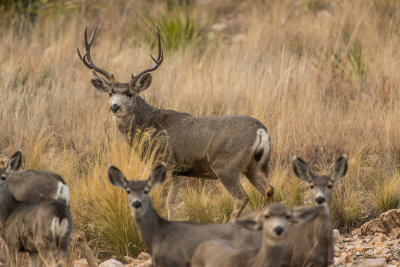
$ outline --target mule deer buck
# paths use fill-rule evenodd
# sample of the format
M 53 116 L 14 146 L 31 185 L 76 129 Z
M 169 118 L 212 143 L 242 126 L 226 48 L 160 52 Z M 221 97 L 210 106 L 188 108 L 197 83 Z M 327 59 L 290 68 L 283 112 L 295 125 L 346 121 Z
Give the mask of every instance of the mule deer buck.
M 21 150 L 13 154 L 11 158 L 14 166 L 7 166 L 0 169 L 0 177 L 7 177 L 7 185 L 10 191 L 16 200 L 23 202 L 36 203 L 52 199 L 64 201 L 68 207 L 70 202 L 69 188 L 68 186 L 61 176 L 53 172 L 37 170 L 19 170 L 23 158 Z M 71 236 L 71 241 L 79 247 L 80 247 L 90 267 L 98 266 L 97 261 L 87 243 L 83 232 L 73 229 Z
M 279 202 L 266 207 L 263 211 L 246 215 L 237 219 L 236 223 L 240 224 L 249 229 L 255 231 L 262 229 L 262 243 L 260 248 L 237 248 L 231 242 L 224 240 L 210 240 L 199 245 L 193 256 L 191 263 L 191 267 L 240 267 L 244 266 L 261 267 L 276 267 L 281 266 L 284 244 L 285 244 L 289 227 L 289 220 L 292 218 L 296 219 L 300 224 L 313 219 L 321 212 L 321 207 L 298 207 L 293 209 L 289 208 Z
M 305 225 L 295 224 L 290 227 L 288 234 L 288 242 L 285 248 L 284 257 L 285 260 L 283 266 L 327 266 L 333 264 L 334 257 L 333 236 L 333 229 L 330 211 L 330 206 L 332 198 L 334 184 L 346 174 L 348 165 L 347 162 L 347 156 L 343 154 L 335 163 L 331 174 L 327 175 L 314 175 L 302 158 L 294 157 L 293 164 L 295 175 L 300 179 L 309 183 L 310 189 L 308 196 L 313 205 L 325 207 L 324 209 L 313 222 Z
M 148 104 L 139 94 L 148 88 L 152 81 L 151 72 L 156 70 L 163 62 L 163 55 L 159 31 L 157 27 L 158 43 L 158 58 L 151 57 L 155 64 L 151 67 L 142 71 L 136 75 L 132 75 L 130 81 L 126 83 L 116 81 L 113 75 L 95 65 L 91 55 L 91 48 L 97 28 L 96 26 L 89 41 L 86 28 L 84 35 L 86 52 L 83 56 L 77 48 L 79 57 L 88 68 L 93 70 L 94 77 L 91 82 L 95 88 L 109 94 L 109 104 L 113 119 L 119 130 L 131 144 L 134 137 L 140 132 L 150 129 L 152 133 L 150 138 L 153 142 L 158 137 L 162 136 L 168 152 L 167 160 L 172 176 L 171 184 L 167 198 L 168 218 L 173 219 L 173 208 L 176 204 L 178 192 L 183 176 L 207 179 L 219 179 L 234 200 L 234 207 L 232 218 L 238 217 L 241 213 L 249 199 L 239 180 L 240 174 L 244 174 L 255 187 L 260 194 L 264 195 L 268 185 L 268 166 L 270 157 L 271 145 L 267 129 L 261 122 L 253 118 L 246 116 L 223 115 L 219 116 L 196 116 L 171 110 L 159 109 Z
M 136 226 L 144 243 L 151 253 L 154 266 L 175 267 L 184 267 L 188 265 L 198 245 L 203 242 L 215 239 L 223 239 L 232 242 L 235 246 L 255 248 L 260 247 L 261 239 L 259 232 L 249 230 L 236 223 L 216 224 L 198 224 L 189 222 L 173 221 L 168 221 L 160 217 L 155 210 L 152 204 L 149 194 L 152 188 L 165 180 L 167 168 L 165 164 L 161 164 L 152 171 L 148 180 L 136 180 L 128 181 L 120 170 L 113 166 L 109 166 L 108 171 L 110 182 L 115 186 L 123 188 L 127 194 L 128 204 Z
M 72 228 L 72 223 L 70 211 L 65 201 L 57 200 L 48 200 L 37 203 L 29 203 L 16 200 L 8 187 L 6 180 L 7 174 L 2 174 L 0 180 L 0 228 L 2 237 L 8 248 L 9 253 L 12 266 L 19 266 L 18 261 L 18 253 L 22 251 L 29 253 L 30 266 L 37 266 L 38 255 L 46 266 L 65 266 L 66 257 Z M 8 174 L 17 170 L 20 164 L 20 160 L 16 157 L 11 157 L 6 168 Z

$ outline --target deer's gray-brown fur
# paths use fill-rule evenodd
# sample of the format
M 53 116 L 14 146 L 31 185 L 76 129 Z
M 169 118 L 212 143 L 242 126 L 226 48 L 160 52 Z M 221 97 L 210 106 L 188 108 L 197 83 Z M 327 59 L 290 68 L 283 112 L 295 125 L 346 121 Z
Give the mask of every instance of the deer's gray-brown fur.
M 9 189 L 13 195 L 18 201 L 27 202 L 38 202 L 50 199 L 57 199 L 65 201 L 68 206 L 70 199 L 69 192 L 69 188 L 61 176 L 53 172 L 38 170 L 16 170 L 12 171 L 7 169 L 7 167 L 2 167 L 0 170 L 0 176 L 5 175 L 7 176 L 7 182 Z M 19 161 L 18 167 L 21 165 L 22 159 L 22 151 L 18 151 L 11 157 Z
M 152 256 L 154 266 L 175 267 L 185 267 L 189 264 L 194 252 L 199 244 L 206 241 L 216 239 L 224 239 L 232 242 L 235 246 L 242 247 L 259 247 L 261 243 L 260 232 L 251 231 L 243 227 L 236 223 L 218 224 L 199 224 L 187 222 L 171 221 L 166 220 L 159 216 L 153 206 L 149 194 L 152 187 L 163 182 L 166 176 L 166 168 L 165 164 L 161 164 L 153 170 L 148 180 L 136 180 L 128 181 L 120 170 L 113 166 L 108 167 L 109 179 L 113 185 L 123 188 L 127 192 L 128 203 L 137 228 L 144 243 L 148 248 Z
M 7 174 L 2 174 L 0 181 L 0 225 L 1 235 L 8 248 L 12 266 L 19 266 L 18 261 L 18 252 L 28 252 L 30 257 L 30 266 L 36 266 L 38 255 L 46 266 L 65 266 L 65 262 L 72 228 L 72 222 L 69 208 L 65 201 L 57 200 L 48 200 L 37 203 L 30 203 L 17 201 L 9 189 L 7 183 Z M 10 160 L 7 167 L 7 173 L 11 173 L 19 168 L 21 162 L 20 153 L 16 153 Z
M 330 175 L 314 175 L 306 164 L 302 159 L 295 157 L 293 163 L 295 173 L 298 178 L 309 183 L 310 187 L 309 196 L 310 200 L 315 205 L 324 207 L 324 209 L 315 220 L 305 225 L 295 224 L 289 229 L 287 246 L 285 247 L 284 258 L 284 262 L 283 266 L 289 266 L 293 267 L 298 266 L 327 266 L 333 264 L 334 255 L 333 238 L 333 229 L 330 211 L 330 206 L 333 193 L 333 187 L 336 182 L 346 174 L 347 168 L 347 156 L 343 155 L 336 162 Z
M 109 94 L 109 104 L 113 119 L 119 130 L 131 144 L 133 138 L 140 132 L 150 129 L 152 133 L 150 143 L 154 141 L 156 137 L 164 137 L 157 139 L 167 147 L 167 156 L 168 166 L 173 173 L 172 181 L 167 199 L 168 216 L 170 220 L 173 216 L 173 208 L 177 201 L 176 197 L 182 180 L 181 176 L 196 177 L 207 179 L 219 179 L 225 188 L 232 195 L 234 202 L 234 208 L 232 218 L 239 216 L 247 203 L 249 199 L 239 180 L 240 174 L 244 174 L 263 196 L 268 185 L 268 169 L 271 147 L 270 137 L 265 126 L 259 121 L 251 117 L 227 115 L 223 116 L 196 116 L 171 110 L 159 109 L 148 104 L 139 94 L 150 86 L 152 79 L 150 72 L 158 68 L 163 60 L 160 37 L 158 42 L 159 52 L 157 59 L 153 58 L 155 65 L 151 68 L 143 71 L 137 75 L 132 75 L 131 81 L 127 83 L 117 82 L 113 75 L 95 66 L 91 58 L 90 49 L 95 35 L 96 27 L 89 42 L 85 30 L 85 39 L 86 53 L 83 57 L 78 50 L 79 56 L 87 67 L 91 69 L 96 77 L 90 80 L 94 87 Z M 102 74 L 106 79 L 99 77 L 98 73 Z
M 259 212 L 250 214 L 237 219 L 236 222 L 254 231 L 262 229 L 262 243 L 260 248 L 237 248 L 231 242 L 224 240 L 213 240 L 207 241 L 199 245 L 193 256 L 190 267 L 240 267 L 244 266 L 261 267 L 277 267 L 281 266 L 283 250 L 286 241 L 287 233 L 289 228 L 289 220 L 292 218 L 296 219 L 300 224 L 313 219 L 321 212 L 321 207 L 298 207 L 293 209 L 287 208 L 284 204 L 276 203 L 271 205 Z

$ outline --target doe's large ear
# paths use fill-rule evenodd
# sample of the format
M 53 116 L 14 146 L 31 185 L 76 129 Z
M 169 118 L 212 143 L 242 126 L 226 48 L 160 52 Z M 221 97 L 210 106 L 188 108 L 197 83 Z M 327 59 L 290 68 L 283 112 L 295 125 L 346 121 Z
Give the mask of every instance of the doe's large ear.
M 314 219 L 315 218 L 322 212 L 325 207 L 321 206 L 303 206 L 301 207 L 296 207 L 292 209 L 292 214 L 295 220 L 299 222 L 300 223 L 304 223 Z
M 240 217 L 234 220 L 234 223 L 238 224 L 243 227 L 247 228 L 247 229 L 255 231 L 259 231 L 263 229 L 262 218 L 262 213 L 258 211 L 259 212 L 253 212 Z
M 101 91 L 108 92 L 110 90 L 110 86 L 104 80 L 99 77 L 95 77 L 90 80 L 93 86 L 97 89 Z
M 293 159 L 293 167 L 295 175 L 300 179 L 305 181 L 307 182 L 311 182 L 313 176 L 311 171 L 308 166 L 304 160 L 296 156 Z
M 141 77 L 139 79 L 134 85 L 134 89 L 137 93 L 141 92 L 145 90 L 151 85 L 152 79 L 152 75 L 150 73 L 146 73 Z
M 165 163 L 162 163 L 155 168 L 153 170 L 151 173 L 147 183 L 150 188 L 151 190 L 151 188 L 160 184 L 165 180 L 166 176 L 167 168 Z
M 8 162 L 7 167 L 6 169 L 8 173 L 16 171 L 19 169 L 22 163 L 22 153 L 19 149 L 19 151 L 15 152 L 12 156 Z
M 340 178 L 344 177 L 347 171 L 348 166 L 348 162 L 347 155 L 342 155 L 335 163 L 331 176 L 331 180 L 334 182 L 337 182 Z
M 110 165 L 108 168 L 108 173 L 110 182 L 115 186 L 119 187 L 126 188 L 128 184 L 128 182 L 125 177 L 123 173 L 119 169 L 114 166 Z

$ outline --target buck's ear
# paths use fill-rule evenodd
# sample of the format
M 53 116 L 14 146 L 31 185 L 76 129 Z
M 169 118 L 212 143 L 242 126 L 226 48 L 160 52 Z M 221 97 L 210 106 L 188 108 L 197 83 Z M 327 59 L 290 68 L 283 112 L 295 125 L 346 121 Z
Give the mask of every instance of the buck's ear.
M 7 167 L 6 169 L 8 173 L 10 173 L 18 170 L 20 167 L 22 163 L 22 152 L 20 151 L 18 151 L 14 153 L 8 162 Z
M 148 183 L 149 188 L 151 189 L 151 188 L 160 184 L 166 179 L 166 176 L 167 168 L 165 163 L 162 163 L 155 168 L 153 170 L 151 173 L 147 183 Z
M 300 158 L 296 156 L 293 159 L 293 167 L 295 175 L 300 179 L 307 182 L 311 182 L 312 180 L 312 173 L 305 161 Z
M 304 223 L 314 219 L 322 212 L 325 207 L 319 206 L 305 206 L 301 207 L 296 207 L 292 209 L 292 215 L 296 221 L 297 221 L 300 223 Z
M 139 93 L 145 90 L 151 85 L 152 79 L 152 75 L 149 73 L 147 73 L 140 77 L 138 81 L 137 80 L 134 86 L 134 90 L 138 93 Z
M 347 171 L 348 166 L 348 162 L 347 155 L 342 155 L 335 163 L 331 176 L 331 178 L 332 182 L 336 182 L 343 177 L 344 177 Z
M 110 86 L 102 79 L 98 77 L 95 77 L 90 80 L 93 86 L 97 89 L 101 91 L 108 92 L 110 90 Z
M 125 189 L 127 187 L 128 183 L 123 173 L 119 169 L 114 166 L 110 165 L 108 168 L 108 173 L 110 182 L 115 186 L 124 188 Z
M 262 213 L 260 212 L 253 212 L 248 214 L 247 214 L 238 218 L 234 220 L 234 223 L 238 224 L 241 226 L 254 231 L 258 231 L 262 230 L 263 226 L 261 218 L 262 218 Z

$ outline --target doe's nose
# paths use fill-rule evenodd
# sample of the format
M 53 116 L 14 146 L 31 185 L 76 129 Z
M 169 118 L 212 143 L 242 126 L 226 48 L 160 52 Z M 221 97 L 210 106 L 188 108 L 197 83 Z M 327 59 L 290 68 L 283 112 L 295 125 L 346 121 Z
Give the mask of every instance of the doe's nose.
M 274 231 L 279 237 L 283 232 L 284 231 L 283 227 L 279 226 L 274 228 Z
M 116 113 L 120 108 L 120 106 L 116 104 L 113 104 L 110 108 L 110 110 L 114 113 Z
M 315 199 L 315 200 L 318 204 L 322 204 L 326 201 L 325 197 L 320 196 Z
M 133 207 L 137 209 L 141 207 L 142 207 L 142 203 L 138 200 L 137 200 L 133 202 L 132 205 Z

